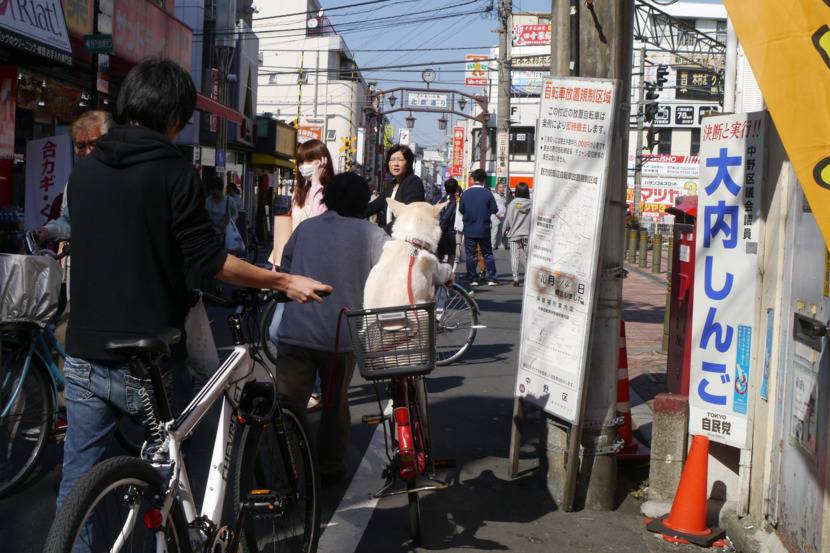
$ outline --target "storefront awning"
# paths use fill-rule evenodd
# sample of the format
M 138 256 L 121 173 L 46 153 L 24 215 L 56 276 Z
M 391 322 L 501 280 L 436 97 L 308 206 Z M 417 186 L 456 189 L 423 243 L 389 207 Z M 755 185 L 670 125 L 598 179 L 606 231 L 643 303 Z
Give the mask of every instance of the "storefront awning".
M 262 165 L 277 166 L 292 169 L 294 168 L 294 163 L 290 160 L 267 154 L 257 153 L 253 153 L 251 159 L 253 165 Z
M 37 8 L 37 16 L 32 18 L 25 3 L 8 1 L 0 2 L 0 44 L 65 65 L 72 65 L 72 51 L 68 32 L 60 0 L 42 0 Z
M 205 112 L 221 117 L 232 123 L 241 124 L 243 117 L 241 113 L 217 102 L 201 94 L 197 94 L 196 109 Z

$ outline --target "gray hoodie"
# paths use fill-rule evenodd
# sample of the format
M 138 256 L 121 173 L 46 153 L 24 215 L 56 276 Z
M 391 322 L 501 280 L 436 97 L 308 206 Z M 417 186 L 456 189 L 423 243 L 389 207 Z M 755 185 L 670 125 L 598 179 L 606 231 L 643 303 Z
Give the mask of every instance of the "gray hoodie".
M 531 223 L 532 203 L 530 199 L 518 197 L 515 197 L 512 202 L 508 205 L 505 219 L 504 228 L 509 240 L 516 240 L 529 237 Z

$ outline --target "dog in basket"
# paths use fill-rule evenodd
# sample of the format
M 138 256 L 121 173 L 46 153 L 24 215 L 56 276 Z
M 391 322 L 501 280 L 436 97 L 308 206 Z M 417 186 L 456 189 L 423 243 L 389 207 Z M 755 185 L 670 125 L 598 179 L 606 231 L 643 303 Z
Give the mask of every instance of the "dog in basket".
M 440 262 L 435 254 L 441 234 L 439 223 L 440 213 L 447 204 L 432 205 L 425 202 L 404 204 L 390 198 L 387 205 L 395 218 L 392 230 L 392 239 L 386 243 L 379 261 L 370 272 L 364 290 L 364 308 L 368 310 L 380 308 L 414 305 L 433 301 L 435 297 L 435 287 L 450 281 L 452 277 L 452 266 Z M 387 313 L 366 319 L 361 334 L 361 340 L 366 348 L 375 352 L 390 353 L 374 359 L 372 363 L 378 367 L 398 367 L 419 365 L 429 358 L 428 312 L 424 310 L 404 310 L 399 313 Z
M 426 202 L 403 204 L 389 197 L 388 206 L 395 218 L 392 230 L 391 240 L 386 243 L 379 261 L 371 270 L 364 289 L 364 308 L 368 309 L 416 304 L 435 300 L 435 286 L 451 281 L 452 269 L 449 264 L 440 263 L 435 254 L 441 235 L 439 223 L 440 213 L 448 203 L 433 205 Z

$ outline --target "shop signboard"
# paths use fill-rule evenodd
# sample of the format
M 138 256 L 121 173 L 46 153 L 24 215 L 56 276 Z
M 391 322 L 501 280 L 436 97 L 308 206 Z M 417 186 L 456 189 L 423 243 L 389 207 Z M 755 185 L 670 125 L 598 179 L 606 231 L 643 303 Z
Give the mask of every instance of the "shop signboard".
M 489 82 L 489 66 L 488 62 L 489 58 L 487 55 L 467 54 L 465 57 L 465 86 L 487 86 Z
M 447 110 L 450 106 L 450 93 L 416 92 L 406 91 L 404 99 L 404 107 L 412 109 L 418 108 L 422 108 L 440 110 Z
M 691 179 L 667 177 L 641 176 L 641 183 L 640 210 L 642 218 L 659 222 L 671 216 L 665 213 L 666 209 L 676 205 L 677 198 L 684 196 L 695 195 L 698 187 L 697 178 Z M 634 179 L 631 174 L 628 179 L 627 194 L 627 202 L 629 206 L 633 206 L 634 198 Z
M 511 59 L 511 67 L 514 69 L 542 69 L 549 70 L 551 63 L 551 58 L 549 53 L 544 55 L 522 56 L 516 56 Z
M 26 2 L 15 0 L 0 0 L 0 44 L 57 62 L 68 65 L 72 64 L 72 52 L 69 40 L 69 34 L 60 0 L 30 0 Z
M 183 23 L 153 3 L 146 0 L 114 0 L 113 31 L 114 54 L 137 64 L 147 57 L 158 56 L 170 58 L 189 71 L 191 64 L 192 31 Z
M 84 48 L 91 53 L 106 54 L 112 52 L 113 48 L 113 38 L 111 34 L 88 34 L 83 36 L 83 40 Z
M 540 95 L 544 81 L 549 75 L 549 71 L 535 71 L 517 70 L 511 72 L 511 93 L 524 96 L 537 97 Z
M 671 106 L 663 104 L 658 106 L 657 111 L 655 114 L 653 122 L 653 126 L 657 127 L 670 126 L 671 124 Z
M 12 201 L 12 183 L 14 168 L 15 124 L 17 87 L 17 67 L 13 65 L 0 65 L 0 205 L 9 205 Z
M 399 131 L 398 140 L 398 144 L 403 145 L 410 145 L 410 130 L 407 128 L 400 128 Z
M 719 75 L 713 71 L 709 71 L 704 69 L 683 67 L 676 67 L 675 70 L 676 79 L 675 98 L 679 100 L 690 100 L 711 101 L 718 102 L 722 96 L 721 84 Z
M 508 174 L 508 158 L 509 136 L 508 132 L 503 131 L 498 133 L 497 137 L 496 176 L 500 181 L 503 179 L 507 180 Z
M 81 37 L 92 33 L 93 29 L 93 12 L 94 0 L 62 0 L 63 10 L 67 26 L 71 35 L 77 37 Z
M 211 68 L 210 70 L 211 78 L 211 82 L 210 99 L 218 102 L 220 98 L 220 74 L 219 70 L 215 68 Z M 219 119 L 217 115 L 213 114 L 208 114 L 209 132 L 216 133 L 218 130 L 218 123 Z
M 298 143 L 303 143 L 309 140 L 315 139 L 316 140 L 322 141 L 323 133 L 323 129 L 322 125 L 301 125 L 297 130 L 297 139 Z
M 717 116 L 706 119 L 701 135 L 696 252 L 691 357 L 689 430 L 691 434 L 705 435 L 711 440 L 738 448 L 746 448 L 749 434 L 749 384 L 751 371 L 756 369 L 753 358 L 754 344 L 759 338 L 755 316 L 760 230 L 760 211 L 764 161 L 765 112 Z
M 464 152 L 465 130 L 464 126 L 456 126 L 453 130 L 453 151 L 452 164 L 450 168 L 450 177 L 460 178 L 463 174 L 463 158 Z
M 551 24 L 532 24 L 530 25 L 514 25 L 512 32 L 512 46 L 543 46 L 550 45 L 551 35 Z
M 679 106 L 674 106 L 674 120 L 675 126 L 693 126 L 696 124 L 695 115 L 695 106 L 688 105 L 684 106 L 677 105 Z
M 514 394 L 559 418 L 574 424 L 579 423 L 588 358 L 589 340 L 598 274 L 600 242 L 608 178 L 614 115 L 618 100 L 615 82 L 610 80 L 560 77 L 545 80 L 540 107 L 534 193 L 526 283 L 524 287 L 519 362 Z
M 72 145 L 70 136 L 66 134 L 31 141 L 27 142 L 25 171 L 26 179 L 24 226 L 28 230 L 36 229 L 44 225 L 47 221 L 58 196 L 63 195 L 72 167 Z

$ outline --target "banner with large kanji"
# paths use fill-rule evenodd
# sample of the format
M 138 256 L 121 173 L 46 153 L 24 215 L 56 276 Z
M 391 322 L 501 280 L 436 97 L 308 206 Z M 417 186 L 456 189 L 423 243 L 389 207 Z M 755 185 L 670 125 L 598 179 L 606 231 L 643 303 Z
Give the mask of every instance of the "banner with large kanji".
M 59 209 L 60 198 L 64 192 L 72 167 L 72 143 L 69 135 L 58 135 L 28 142 L 26 150 L 26 171 L 25 217 L 24 223 L 26 230 L 32 230 L 42 226 L 50 219 L 50 214 Z

